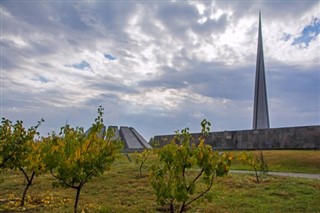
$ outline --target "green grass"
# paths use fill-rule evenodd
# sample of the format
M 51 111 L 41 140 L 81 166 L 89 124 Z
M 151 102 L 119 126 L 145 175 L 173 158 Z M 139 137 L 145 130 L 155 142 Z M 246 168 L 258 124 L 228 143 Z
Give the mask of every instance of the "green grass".
M 217 178 L 212 189 L 207 197 L 211 199 L 211 201 L 204 199 L 201 203 L 199 202 L 192 205 L 188 212 L 320 212 L 320 207 L 318 199 L 320 196 L 320 181 L 307 179 L 283 177 L 274 177 L 272 176 L 264 178 L 260 184 L 255 183 L 254 175 L 230 174 L 223 178 Z M 148 182 L 147 170 L 146 166 L 143 170 L 143 177 L 139 178 L 139 166 L 134 163 L 130 163 L 125 156 L 121 156 L 113 165 L 112 169 L 108 172 L 85 185 L 81 194 L 79 204 L 79 210 L 87 212 L 155 212 L 160 207 L 156 202 L 156 198 L 151 187 Z M 24 209 L 15 206 L 18 204 L 24 187 L 22 175 L 18 172 L 1 173 L 0 176 L 4 181 L 0 184 L 0 211 L 14 211 L 41 212 L 72 212 L 75 191 L 70 189 L 58 188 L 53 189 L 51 184 L 54 179 L 48 174 L 36 177 L 32 186 L 29 190 L 26 208 Z M 147 163 L 147 167 L 156 159 L 154 155 Z M 131 154 L 132 160 L 136 158 L 136 154 Z M 275 159 L 271 162 L 277 162 Z
M 304 150 L 278 150 L 274 151 L 266 150 L 268 151 L 263 151 L 264 157 L 268 165 L 269 171 L 283 172 L 287 172 L 306 173 L 320 174 L 320 151 Z M 251 170 L 251 168 L 247 166 L 242 165 L 235 160 L 232 164 L 231 169 L 236 169 Z M 240 152 L 232 151 L 233 155 L 236 156 Z M 259 153 L 259 151 L 254 151 L 255 155 Z

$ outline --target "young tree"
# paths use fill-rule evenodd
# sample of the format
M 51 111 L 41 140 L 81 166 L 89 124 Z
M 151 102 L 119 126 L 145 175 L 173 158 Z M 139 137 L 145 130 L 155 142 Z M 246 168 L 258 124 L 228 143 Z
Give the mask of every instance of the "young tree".
M 258 173 L 259 170 L 261 174 L 266 175 L 267 175 L 268 169 L 268 167 L 263 155 L 262 150 L 260 150 L 260 154 L 258 155 L 251 154 L 247 152 L 244 151 L 240 153 L 237 157 L 237 160 L 241 163 L 245 165 L 249 165 L 250 166 L 254 169 L 255 173 L 256 181 L 258 183 L 260 183 L 260 176 Z
M 145 163 L 149 157 L 151 153 L 151 150 L 147 149 L 143 150 L 140 154 L 139 152 L 138 156 L 135 161 L 138 165 L 139 164 L 140 179 L 141 177 L 142 179 L 142 168 Z
M 73 128 L 68 125 L 62 127 L 59 136 L 54 133 L 49 137 L 45 139 L 48 141 L 50 151 L 47 153 L 45 162 L 51 173 L 58 181 L 54 186 L 60 186 L 72 188 L 76 190 L 76 196 L 74 206 L 74 212 L 77 211 L 78 202 L 81 190 L 84 185 L 94 177 L 101 175 L 106 171 L 110 170 L 111 165 L 115 159 L 118 152 L 122 147 L 121 143 L 112 140 L 113 134 L 112 130 L 102 131 L 104 127 L 103 120 L 103 109 L 100 105 L 98 109 L 98 115 L 88 134 L 84 133 L 83 128 Z
M 150 178 L 152 186 L 156 193 L 157 201 L 160 205 L 169 205 L 170 212 L 175 212 L 177 207 L 178 211 L 182 212 L 186 210 L 186 207 L 206 194 L 212 187 L 215 176 L 222 176 L 228 173 L 232 158 L 228 155 L 220 155 L 216 152 L 213 151 L 211 146 L 205 144 L 205 136 L 210 132 L 210 123 L 205 120 L 201 121 L 202 129 L 202 135 L 199 139 L 199 146 L 191 145 L 191 136 L 188 128 L 184 129 L 179 134 L 178 130 L 174 139 L 168 144 L 158 150 L 158 154 L 160 163 L 152 166 L 151 176 Z M 197 184 L 201 178 L 205 181 L 206 187 L 203 191 L 196 191 Z
M 32 127 L 27 130 L 25 128 L 22 121 L 18 121 L 13 125 L 11 121 L 2 117 L 2 124 L 0 128 L 0 168 L 5 169 L 7 168 L 12 169 L 16 169 L 20 170 L 23 174 L 26 181 L 26 186 L 22 195 L 21 206 L 23 206 L 25 202 L 25 198 L 28 190 L 31 185 L 33 180 L 35 176 L 41 173 L 44 169 L 44 164 L 43 166 L 42 161 L 41 142 L 34 142 L 34 137 L 39 134 L 37 131 L 37 129 L 44 120 L 39 121 L 37 125 Z
M 22 121 L 18 121 L 13 125 L 11 121 L 8 119 L 2 118 L 2 120 L 0 128 L 0 169 L 3 169 L 9 166 L 6 166 L 10 160 L 14 162 L 17 161 L 17 153 L 19 153 L 25 148 L 24 146 L 27 140 L 27 134 Z
M 26 148 L 28 149 L 27 153 L 29 153 L 20 161 L 22 161 L 19 169 L 23 174 L 27 183 L 21 199 L 21 206 L 23 206 L 25 202 L 25 198 L 27 193 L 27 191 L 32 184 L 34 177 L 39 175 L 47 171 L 45 165 L 43 161 L 45 154 L 43 151 L 44 143 L 41 141 L 28 141 Z

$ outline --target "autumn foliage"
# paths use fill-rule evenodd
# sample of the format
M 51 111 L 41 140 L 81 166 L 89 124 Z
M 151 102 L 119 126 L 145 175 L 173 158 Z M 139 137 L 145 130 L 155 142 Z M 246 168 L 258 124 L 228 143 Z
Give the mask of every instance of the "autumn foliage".
M 59 135 L 52 133 L 49 137 L 44 139 L 48 147 L 48 150 L 46 155 L 45 162 L 51 174 L 56 178 L 57 182 L 54 183 L 54 186 L 59 186 L 68 187 L 76 190 L 76 195 L 74 207 L 74 212 L 76 212 L 80 193 L 83 186 L 94 177 L 96 177 L 102 174 L 106 171 L 110 170 L 112 164 L 116 158 L 116 155 L 122 147 L 120 141 L 112 141 L 113 133 L 110 129 L 107 132 L 103 131 L 104 127 L 103 118 L 103 108 L 99 106 L 98 115 L 88 134 L 84 133 L 83 128 L 73 128 L 68 125 L 62 127 Z
M 2 118 L 2 122 L 0 128 L 0 170 L 10 169 L 19 170 L 23 175 L 25 179 L 26 184 L 22 196 L 20 204 L 22 206 L 24 205 L 27 192 L 29 188 L 32 184 L 34 177 L 45 171 L 45 167 L 42 161 L 43 152 L 41 151 L 42 147 L 42 143 L 39 141 L 34 141 L 35 137 L 40 134 L 37 131 L 37 129 L 40 125 L 43 120 L 39 121 L 37 125 L 30 128 L 26 130 L 24 126 L 22 121 L 17 121 L 14 125 L 9 119 Z
M 170 212 L 183 212 L 192 203 L 205 195 L 211 189 L 215 177 L 219 176 L 223 176 L 228 173 L 232 158 L 231 155 L 223 154 L 213 151 L 211 146 L 205 144 L 205 136 L 209 133 L 210 127 L 210 123 L 204 119 L 201 124 L 202 128 L 202 134 L 199 139 L 199 145 L 191 144 L 191 135 L 188 128 L 185 129 L 180 132 L 177 131 L 175 136 L 171 143 L 158 150 L 158 154 L 160 163 L 153 165 L 150 178 L 151 180 L 151 184 L 156 194 L 158 203 L 163 206 L 167 205 Z M 205 185 L 204 189 L 197 190 L 198 183 L 202 180 Z

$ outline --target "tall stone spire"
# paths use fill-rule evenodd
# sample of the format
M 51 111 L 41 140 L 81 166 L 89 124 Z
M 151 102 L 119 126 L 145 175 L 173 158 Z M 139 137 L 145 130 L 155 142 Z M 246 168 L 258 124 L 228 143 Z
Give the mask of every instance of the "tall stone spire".
M 256 72 L 255 83 L 254 102 L 253 123 L 253 129 L 262 129 L 269 128 L 269 116 L 268 109 L 267 92 L 266 87 L 265 68 L 264 63 L 263 44 L 262 39 L 261 18 L 261 14 L 259 11 L 259 25 L 258 42 L 257 53 Z

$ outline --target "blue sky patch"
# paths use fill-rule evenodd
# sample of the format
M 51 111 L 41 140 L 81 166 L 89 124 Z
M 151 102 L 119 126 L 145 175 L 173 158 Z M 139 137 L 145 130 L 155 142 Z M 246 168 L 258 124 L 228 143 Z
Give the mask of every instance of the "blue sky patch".
M 49 80 L 44 77 L 40 76 L 39 75 L 39 79 L 41 83 L 47 83 L 48 81 Z
M 304 27 L 304 28 L 301 33 L 299 37 L 294 38 L 292 45 L 299 45 L 301 46 L 304 42 L 305 46 L 309 46 L 310 41 L 319 35 L 320 31 L 320 20 L 317 18 L 315 18 L 311 24 Z
M 112 55 L 110 54 L 106 54 L 105 52 L 104 57 L 110 61 L 117 59 Z
M 75 64 L 70 65 L 72 66 L 68 65 L 66 66 L 68 67 L 72 67 L 76 69 L 83 70 L 91 70 L 91 67 L 89 63 L 84 60 L 80 61 L 82 62 Z
M 285 41 L 288 41 L 291 37 L 291 35 L 286 33 L 283 33 L 283 35 L 281 39 Z

